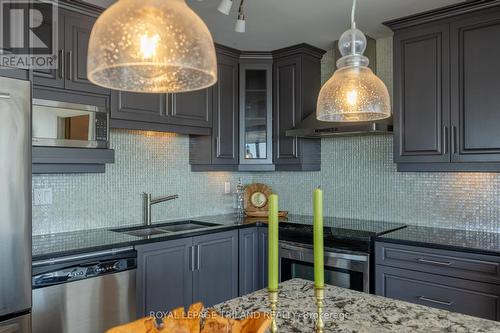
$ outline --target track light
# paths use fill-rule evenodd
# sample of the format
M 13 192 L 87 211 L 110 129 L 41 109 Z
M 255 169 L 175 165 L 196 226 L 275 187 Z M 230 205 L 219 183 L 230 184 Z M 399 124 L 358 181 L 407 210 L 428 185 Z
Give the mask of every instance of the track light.
M 218 7 L 218 11 L 226 15 L 229 15 L 230 11 L 232 7 L 233 1 L 231 0 L 222 0 Z
M 244 14 L 240 13 L 238 14 L 238 18 L 236 22 L 235 29 L 236 32 L 243 33 L 245 32 L 245 27 L 246 23 Z

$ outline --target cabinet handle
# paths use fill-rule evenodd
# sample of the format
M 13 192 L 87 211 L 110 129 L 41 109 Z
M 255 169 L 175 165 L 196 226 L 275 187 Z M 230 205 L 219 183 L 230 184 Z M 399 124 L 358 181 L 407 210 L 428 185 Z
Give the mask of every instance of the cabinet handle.
M 434 264 L 436 265 L 447 266 L 451 266 L 452 264 L 452 262 L 444 262 L 431 260 L 423 258 L 418 258 L 417 261 L 424 263 Z
M 426 296 L 421 296 L 417 298 L 419 299 L 419 300 L 431 303 L 443 305 L 447 306 L 451 306 L 453 303 L 454 302 L 449 302 L 437 300 L 425 297 Z
M 190 268 L 189 266 L 190 271 L 194 271 L 195 269 L 194 264 L 195 266 L 195 260 L 194 256 L 195 252 L 194 250 L 194 246 L 190 246 L 189 250 L 190 252 Z
M 68 51 L 67 53 L 68 57 L 68 80 L 72 81 L 72 68 L 73 70 L 72 61 L 72 51 Z
M 58 60 L 59 74 L 59 78 L 62 79 L 64 78 L 64 51 L 62 48 L 58 53 Z
M 197 245 L 197 270 L 200 270 L 201 265 L 200 252 L 200 245 Z
M 444 155 L 448 154 L 449 143 L 448 128 L 446 125 L 444 128 L 443 134 L 444 138 L 443 137 L 444 147 Z
M 457 154 L 457 148 L 458 144 L 457 139 L 457 130 L 456 126 L 452 126 L 452 150 L 453 154 Z

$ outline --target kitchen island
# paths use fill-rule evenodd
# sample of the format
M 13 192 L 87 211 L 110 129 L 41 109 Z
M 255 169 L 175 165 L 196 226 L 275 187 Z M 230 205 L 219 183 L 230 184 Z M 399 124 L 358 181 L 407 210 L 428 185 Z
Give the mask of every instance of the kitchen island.
M 500 332 L 500 323 L 492 321 L 390 299 L 332 286 L 326 286 L 325 291 L 324 312 L 325 332 L 365 332 L 369 333 L 390 332 L 426 332 Z M 277 321 L 278 331 L 283 333 L 294 332 L 301 333 L 314 332 L 316 309 L 314 299 L 314 288 L 312 282 L 300 279 L 293 279 L 280 284 Z M 269 311 L 267 290 L 261 290 L 214 306 L 215 310 L 224 315 L 235 318 L 241 318 L 255 311 Z

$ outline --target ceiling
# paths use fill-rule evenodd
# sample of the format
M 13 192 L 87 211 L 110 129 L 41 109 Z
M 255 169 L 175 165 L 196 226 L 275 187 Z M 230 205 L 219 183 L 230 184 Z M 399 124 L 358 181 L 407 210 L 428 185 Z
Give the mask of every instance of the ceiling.
M 206 22 L 216 42 L 243 50 L 251 50 L 268 51 L 304 42 L 326 49 L 330 48 L 333 41 L 338 39 L 349 26 L 352 0 L 245 0 L 244 10 L 247 20 L 245 33 L 238 33 L 233 30 L 238 10 L 239 0 L 234 0 L 232 11 L 229 16 L 224 15 L 216 10 L 221 0 L 186 0 L 187 4 Z M 358 0 L 356 20 L 358 27 L 371 37 L 377 38 L 391 35 L 390 30 L 382 25 L 381 22 L 452 4 L 463 2 L 463 0 Z M 113 0 L 86 0 L 89 2 L 106 6 L 114 2 Z

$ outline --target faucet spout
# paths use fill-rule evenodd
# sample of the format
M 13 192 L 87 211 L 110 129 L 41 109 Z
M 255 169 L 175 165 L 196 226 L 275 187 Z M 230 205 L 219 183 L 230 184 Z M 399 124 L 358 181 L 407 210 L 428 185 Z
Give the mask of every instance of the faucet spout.
M 144 200 L 144 225 L 146 226 L 150 226 L 152 225 L 151 212 L 151 206 L 159 203 L 176 199 L 180 196 L 176 195 L 178 194 L 152 199 L 152 195 L 149 193 L 145 193 L 143 194 Z

